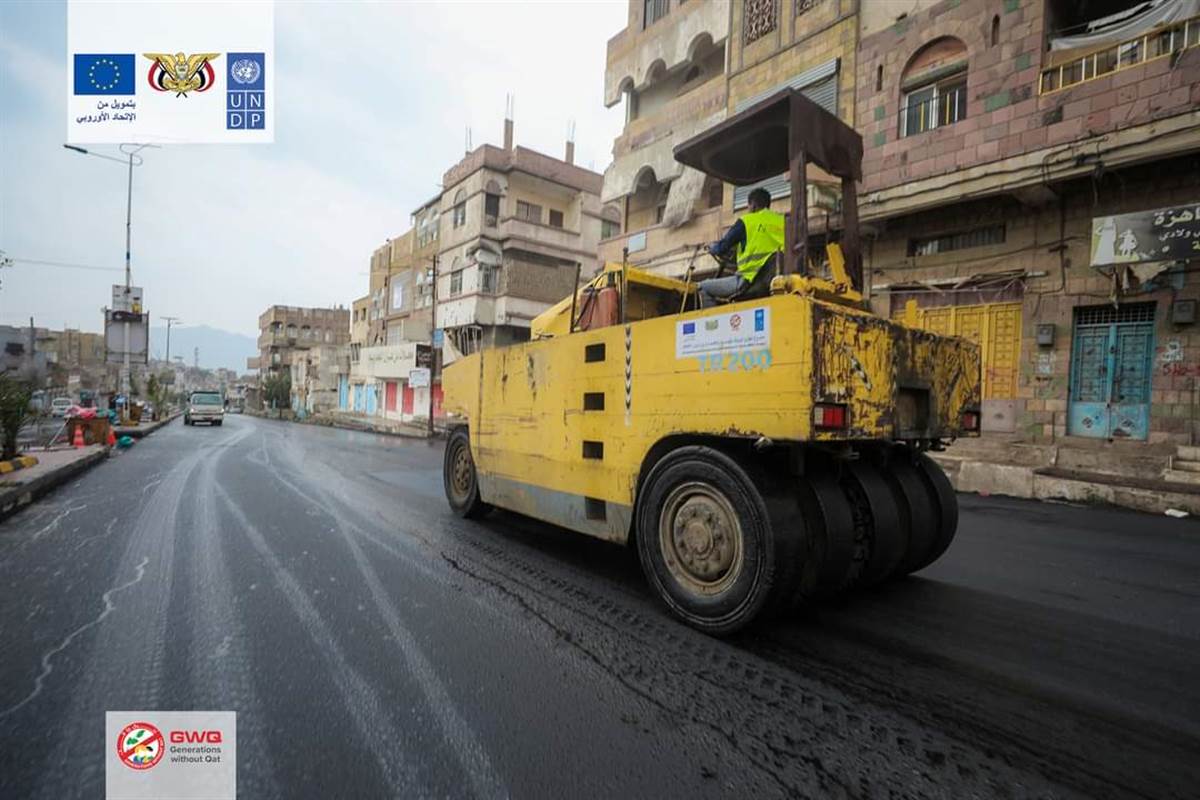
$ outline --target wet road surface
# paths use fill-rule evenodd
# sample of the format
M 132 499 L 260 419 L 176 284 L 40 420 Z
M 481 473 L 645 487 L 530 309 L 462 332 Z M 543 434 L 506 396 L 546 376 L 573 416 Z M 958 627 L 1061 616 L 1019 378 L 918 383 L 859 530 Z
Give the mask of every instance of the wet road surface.
M 511 515 L 464 523 L 448 513 L 441 489 L 441 445 L 229 415 L 220 429 L 170 425 L 0 526 L 0 797 L 102 797 L 105 709 L 236 710 L 239 797 L 1195 797 L 1200 776 L 1200 525 L 1129 512 L 964 496 L 959 538 L 944 559 L 916 576 L 718 641 L 679 625 L 649 595 L 632 552 Z

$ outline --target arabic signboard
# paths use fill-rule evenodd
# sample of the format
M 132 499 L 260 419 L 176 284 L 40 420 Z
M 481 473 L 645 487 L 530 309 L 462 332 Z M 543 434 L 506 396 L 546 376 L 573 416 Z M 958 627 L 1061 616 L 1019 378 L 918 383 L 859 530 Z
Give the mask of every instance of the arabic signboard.
M 433 364 L 432 349 L 429 345 L 418 343 L 416 346 L 415 363 L 417 367 L 424 368 L 431 368 Z
M 143 291 L 142 287 L 131 286 L 127 288 L 123 284 L 112 285 L 112 301 L 111 310 L 119 312 L 125 312 L 137 315 L 142 314 L 143 296 Z
M 125 352 L 125 330 L 128 329 L 128 352 L 131 363 L 148 364 L 149 322 L 149 315 L 141 315 L 137 321 L 130 321 L 128 312 L 107 310 L 105 316 L 105 324 L 106 362 L 110 364 L 120 364 L 124 362 Z
M 1200 258 L 1200 203 L 1190 205 L 1094 218 L 1091 248 L 1091 265 L 1095 266 L 1195 259 Z
M 427 368 L 414 369 L 409 372 L 408 385 L 412 388 L 424 388 L 430 386 L 430 370 Z

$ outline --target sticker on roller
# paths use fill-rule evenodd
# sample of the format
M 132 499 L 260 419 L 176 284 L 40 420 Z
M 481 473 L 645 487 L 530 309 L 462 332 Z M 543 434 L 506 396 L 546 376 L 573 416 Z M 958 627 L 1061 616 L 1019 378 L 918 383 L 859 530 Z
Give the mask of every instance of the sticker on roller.
M 711 315 L 676 323 L 676 359 L 682 359 L 705 354 L 766 348 L 770 346 L 770 311 L 766 306 Z

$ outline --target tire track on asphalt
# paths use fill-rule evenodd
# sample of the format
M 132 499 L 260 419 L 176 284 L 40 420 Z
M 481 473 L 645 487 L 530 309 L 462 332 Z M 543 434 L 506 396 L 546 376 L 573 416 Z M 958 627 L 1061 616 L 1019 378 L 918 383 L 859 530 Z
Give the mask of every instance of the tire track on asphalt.
M 255 798 L 281 796 L 276 774 L 266 743 L 270 735 L 264 723 L 267 718 L 250 676 L 252 661 L 247 652 L 246 637 L 235 602 L 236 595 L 227 565 L 222 526 L 218 517 L 216 488 L 221 464 L 254 430 L 246 426 L 241 434 L 213 457 L 206 459 L 194 476 L 192 507 L 192 536 L 185 557 L 190 579 L 186 596 L 191 611 L 192 633 L 189 661 L 196 709 L 233 710 L 238 714 L 237 771 L 239 791 Z
M 213 444 L 186 454 L 162 475 L 162 481 L 140 507 L 126 506 L 128 513 L 135 514 L 126 546 L 115 571 L 117 575 L 130 573 L 137 563 L 144 562 L 145 578 L 117 610 L 118 621 L 98 627 L 78 683 L 73 688 L 58 745 L 50 755 L 41 773 L 40 796 L 56 799 L 79 796 L 86 787 L 104 785 L 104 712 L 108 710 L 149 710 L 159 708 L 164 678 L 168 614 L 175 576 L 176 514 L 191 475 L 212 448 Z
M 331 679 L 348 706 L 349 715 L 390 786 L 395 788 L 398 797 L 422 796 L 422 788 L 412 782 L 417 768 L 394 744 L 405 739 L 384 711 L 382 702 L 370 685 L 350 664 L 328 626 L 293 574 L 287 569 L 271 549 L 264 536 L 250 520 L 238 503 L 222 486 L 216 485 L 217 493 L 271 573 L 277 585 L 311 639 L 328 665 Z
M 288 471 L 306 478 L 309 487 L 307 491 L 289 480 L 278 466 L 274 470 L 274 478 L 307 503 L 318 497 L 324 501 L 321 505 L 346 544 L 370 592 L 374 606 L 388 627 L 410 673 L 419 684 L 427 706 L 435 719 L 442 735 L 455 754 L 460 766 L 469 779 L 475 795 L 481 797 L 500 797 L 508 794 L 485 749 L 458 710 L 456 705 L 419 643 L 401 619 L 387 592 L 356 539 L 366 532 L 345 519 L 344 515 L 332 513 L 329 508 L 343 504 L 325 488 L 325 481 L 336 479 L 320 462 L 306 462 L 304 472 L 294 469 Z M 317 471 L 324 473 L 314 479 L 308 476 Z M 290 451 L 284 450 L 285 456 L 291 456 Z

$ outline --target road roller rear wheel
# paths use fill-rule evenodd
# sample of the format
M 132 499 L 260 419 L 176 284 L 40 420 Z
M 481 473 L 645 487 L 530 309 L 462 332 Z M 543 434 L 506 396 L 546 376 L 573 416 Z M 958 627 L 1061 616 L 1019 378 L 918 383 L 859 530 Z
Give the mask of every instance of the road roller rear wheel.
M 728 635 L 747 625 L 772 600 L 780 559 L 789 557 L 794 548 L 788 547 L 783 537 L 803 535 L 800 530 L 776 529 L 769 506 L 748 469 L 726 454 L 706 446 L 686 446 L 671 452 L 654 466 L 640 490 L 637 511 L 637 551 L 646 579 L 674 615 L 693 627 L 714 635 Z
M 893 574 L 907 550 L 909 536 L 900 518 L 900 511 L 889 486 L 879 468 L 860 459 L 849 464 L 842 484 L 853 509 L 855 526 L 857 530 L 858 548 L 866 550 L 857 579 L 845 588 L 873 586 L 887 579 Z
M 933 509 L 937 533 L 932 547 L 920 564 L 911 571 L 917 571 L 933 563 L 948 549 L 956 533 L 958 518 L 957 497 L 952 485 L 939 465 L 922 452 L 916 455 L 915 465 L 930 491 L 934 502 Z
M 856 551 L 854 521 L 850 505 L 837 481 L 831 475 L 814 475 L 801 478 L 796 492 L 810 545 L 809 554 L 800 575 L 800 594 L 806 599 L 832 594 L 843 586 L 851 569 Z
M 892 452 L 884 470 L 901 514 L 901 522 L 906 525 L 908 533 L 908 543 L 906 551 L 895 571 L 894 576 L 906 575 L 920 568 L 933 550 L 939 531 L 940 524 L 937 496 L 915 463 L 915 454 L 907 448 L 899 447 Z

